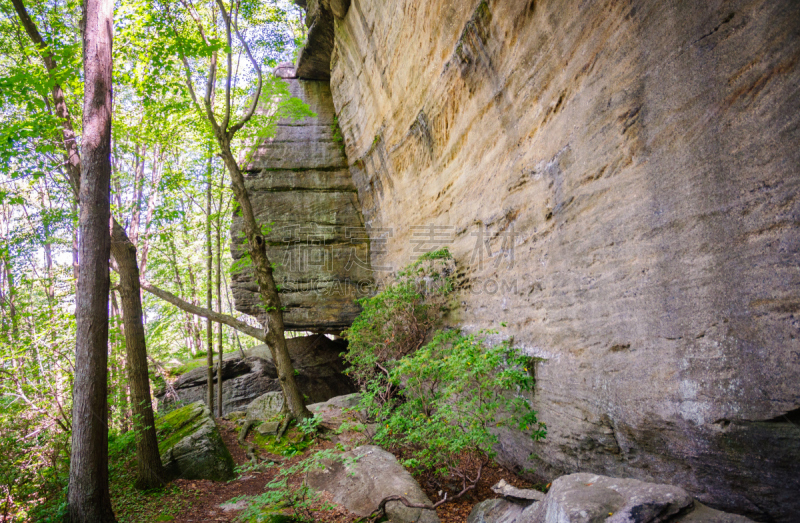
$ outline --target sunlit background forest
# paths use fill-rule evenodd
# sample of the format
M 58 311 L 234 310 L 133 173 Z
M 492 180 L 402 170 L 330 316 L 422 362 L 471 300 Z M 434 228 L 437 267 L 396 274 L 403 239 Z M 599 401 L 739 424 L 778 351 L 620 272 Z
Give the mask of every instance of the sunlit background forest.
M 75 292 L 77 257 L 77 205 L 65 172 L 60 120 L 48 99 L 55 78 L 46 71 L 38 50 L 25 33 L 10 1 L 0 1 L 0 95 L 2 102 L 0 132 L 0 418 L 0 518 L 46 520 L 58 511 L 67 484 L 75 342 Z M 230 182 L 219 158 L 206 120 L 193 105 L 180 59 L 202 58 L 204 52 L 190 28 L 179 32 L 186 19 L 178 4 L 133 0 L 121 0 L 116 3 L 114 45 L 114 92 L 112 154 L 112 215 L 124 226 L 137 249 L 142 280 L 194 304 L 239 316 L 233 309 L 230 282 L 231 257 L 229 235 L 233 204 Z M 205 322 L 143 291 L 144 322 L 153 389 L 157 389 L 175 366 L 204 355 L 208 347 Z M 26 2 L 58 65 L 57 80 L 63 88 L 79 137 L 83 96 L 80 23 L 81 3 L 73 0 Z M 288 1 L 265 2 L 253 0 L 240 3 L 239 27 L 264 71 L 292 59 L 306 35 L 301 10 Z M 110 306 L 108 423 L 112 443 L 132 426 L 117 276 L 112 265 Z M 255 81 L 241 49 L 233 49 L 233 105 L 246 103 Z M 241 133 L 235 151 L 242 159 L 255 139 L 268 135 L 280 111 L 274 111 Z M 213 348 L 229 352 L 258 342 L 214 323 Z M 288 95 L 280 82 L 266 78 L 263 99 L 279 108 Z M 224 47 L 222 35 L 210 34 L 211 41 Z

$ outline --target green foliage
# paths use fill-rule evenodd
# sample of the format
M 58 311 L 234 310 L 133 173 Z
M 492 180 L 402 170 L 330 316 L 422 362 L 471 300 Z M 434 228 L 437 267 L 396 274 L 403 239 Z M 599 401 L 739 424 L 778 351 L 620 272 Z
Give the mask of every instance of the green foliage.
M 274 479 L 266 485 L 264 493 L 256 496 L 243 496 L 232 499 L 230 503 L 245 499 L 248 503 L 248 508 L 240 513 L 237 517 L 237 521 L 251 523 L 269 523 L 287 521 L 310 523 L 315 522 L 313 506 L 318 503 L 319 497 L 304 482 L 300 485 L 290 484 L 289 479 L 294 476 L 304 476 L 311 470 L 323 468 L 325 463 L 331 463 L 337 461 L 347 464 L 354 462 L 333 449 L 316 451 L 293 465 L 282 467 Z M 319 508 L 326 509 L 334 508 L 328 504 L 322 504 Z
M 538 421 L 529 399 L 534 386 L 532 359 L 513 347 L 509 339 L 493 344 L 486 343 L 485 337 L 495 333 L 465 334 L 456 329 L 438 331 L 430 336 L 441 321 L 454 287 L 454 263 L 448 249 L 443 249 L 425 255 L 399 273 L 395 283 L 373 297 L 360 300 L 362 311 L 346 334 L 350 344 L 346 358 L 351 366 L 349 370 L 362 387 L 362 400 L 358 409 L 366 412 L 369 419 L 378 424 L 375 440 L 378 444 L 398 449 L 405 458 L 403 464 L 416 473 L 429 472 L 442 476 L 474 477 L 476 463 L 494 458 L 498 428 L 513 427 L 527 433 L 534 441 L 545 437 L 545 426 Z
M 298 426 L 299 430 L 306 436 L 312 436 L 318 432 L 321 425 L 322 419 L 317 413 L 311 417 L 303 419 Z
M 445 248 L 425 255 L 397 275 L 397 281 L 373 297 L 362 298 L 358 302 L 363 310 L 344 335 L 349 343 L 345 358 L 350 365 L 349 373 L 361 387 L 365 387 L 377 380 L 384 383 L 388 373 L 386 364 L 397 360 L 421 347 L 431 330 L 440 323 L 449 304 L 447 299 L 454 289 L 454 265 L 449 251 Z
M 404 465 L 417 472 L 430 471 L 446 477 L 460 456 L 470 452 L 493 459 L 497 436 L 495 430 L 500 427 L 512 427 L 527 433 L 536 441 L 546 435 L 544 424 L 539 423 L 528 397 L 535 383 L 529 368 L 532 360 L 513 347 L 508 339 L 496 345 L 488 345 L 477 335 L 466 335 L 457 330 L 438 332 L 434 339 L 416 352 L 402 358 L 393 365 L 389 380 L 397 392 L 388 402 L 375 402 L 375 393 L 365 395 L 364 405 L 370 416 L 380 423 L 375 439 L 380 445 L 400 447 L 408 452 Z

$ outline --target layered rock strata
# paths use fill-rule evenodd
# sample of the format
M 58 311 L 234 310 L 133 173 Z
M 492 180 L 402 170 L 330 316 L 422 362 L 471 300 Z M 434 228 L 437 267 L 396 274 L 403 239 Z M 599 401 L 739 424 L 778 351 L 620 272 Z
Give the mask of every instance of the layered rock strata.
M 523 433 L 504 433 L 500 451 L 507 463 L 552 476 L 562 472 L 589 471 L 680 485 L 703 502 L 762 520 L 791 521 L 800 511 L 800 255 L 800 6 L 791 0 L 738 0 L 726 2 L 479 0 L 396 1 L 353 0 L 342 21 L 332 17 L 331 89 L 365 223 L 383 248 L 372 250 L 372 266 L 396 271 L 421 252 L 448 245 L 463 269 L 460 323 L 469 329 L 497 328 L 542 362 L 536 365 L 536 407 L 549 432 L 545 441 L 534 446 Z
M 282 66 L 275 71 L 289 84 L 290 93 L 307 103 L 316 116 L 297 121 L 286 119 L 279 121 L 275 135 L 259 144 L 247 165 L 246 184 L 258 223 L 269 228 L 267 253 L 275 268 L 275 281 L 279 285 L 286 329 L 290 330 L 337 331 L 349 325 L 360 310 L 355 300 L 368 294 L 372 288 L 372 276 L 369 263 L 369 240 L 360 211 L 356 188 L 349 173 L 343 144 L 336 122 L 328 82 L 297 80 L 292 67 Z M 265 315 L 251 267 L 241 263 L 231 279 L 236 309 L 264 321 Z M 232 254 L 236 261 L 244 256 L 241 217 L 234 216 L 232 228 Z

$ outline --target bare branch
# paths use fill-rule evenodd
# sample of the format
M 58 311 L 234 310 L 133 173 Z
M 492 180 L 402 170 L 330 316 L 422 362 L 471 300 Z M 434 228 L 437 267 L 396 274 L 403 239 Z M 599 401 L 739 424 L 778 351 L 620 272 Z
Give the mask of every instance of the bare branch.
M 248 110 L 241 120 L 230 127 L 228 134 L 230 138 L 250 120 L 254 114 L 258 104 L 262 90 L 263 82 L 263 77 L 262 72 L 247 43 L 241 34 L 238 27 L 238 22 L 234 18 L 233 25 L 237 38 L 243 46 L 250 61 L 257 73 L 257 86 L 255 94 Z M 217 0 L 220 4 L 221 0 Z
M 145 290 L 161 299 L 170 303 L 185 311 L 195 315 L 203 317 L 215 322 L 227 325 L 264 343 L 265 337 L 263 330 L 249 325 L 231 316 L 211 311 L 208 309 L 191 304 L 164 290 L 158 288 L 145 281 L 141 281 L 141 287 Z
M 231 93 L 232 71 L 232 48 L 231 19 L 230 14 L 226 11 L 222 0 L 217 0 L 217 4 L 221 12 L 226 33 L 226 40 L 228 48 L 227 57 L 227 69 L 225 85 L 225 110 L 221 126 L 223 130 L 227 131 L 228 126 L 230 122 L 231 110 Z

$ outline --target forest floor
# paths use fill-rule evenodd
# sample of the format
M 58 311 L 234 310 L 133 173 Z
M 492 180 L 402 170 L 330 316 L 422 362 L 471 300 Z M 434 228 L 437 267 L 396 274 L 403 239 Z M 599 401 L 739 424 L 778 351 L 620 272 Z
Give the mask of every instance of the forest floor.
M 151 495 L 134 493 L 127 489 L 115 496 L 112 488 L 112 496 L 120 523 L 139 523 L 158 521 L 170 521 L 176 523 L 221 522 L 236 522 L 241 514 L 240 510 L 225 510 L 219 506 L 244 496 L 256 496 L 264 493 L 268 484 L 276 478 L 279 470 L 278 466 L 257 470 L 248 470 L 245 450 L 237 441 L 239 427 L 235 423 L 224 420 L 217 420 L 223 440 L 230 451 L 239 472 L 237 479 L 227 482 L 217 482 L 206 480 L 176 480 L 165 490 Z M 436 509 L 441 523 L 461 523 L 465 522 L 474 505 L 486 499 L 497 497 L 489 488 L 501 479 L 520 488 L 533 488 L 533 485 L 521 479 L 511 472 L 495 464 L 484 468 L 481 480 L 475 489 L 462 498 L 445 504 Z M 323 497 L 312 504 L 312 517 L 315 522 L 330 523 L 353 523 L 360 518 L 341 507 L 330 508 L 333 504 Z M 306 451 L 291 458 L 284 458 L 282 466 L 291 466 L 299 461 L 310 452 L 334 447 L 334 443 L 318 438 Z M 430 499 L 437 499 L 433 478 L 423 477 L 417 479 Z M 294 477 L 289 480 L 290 485 L 301 481 L 301 477 Z M 255 435 L 250 434 L 247 441 L 251 443 Z

